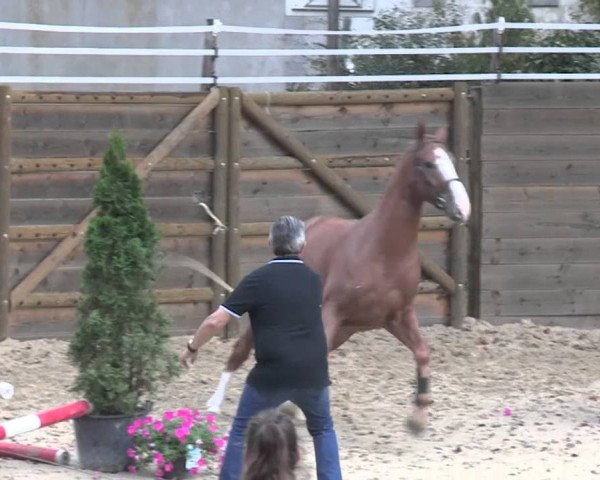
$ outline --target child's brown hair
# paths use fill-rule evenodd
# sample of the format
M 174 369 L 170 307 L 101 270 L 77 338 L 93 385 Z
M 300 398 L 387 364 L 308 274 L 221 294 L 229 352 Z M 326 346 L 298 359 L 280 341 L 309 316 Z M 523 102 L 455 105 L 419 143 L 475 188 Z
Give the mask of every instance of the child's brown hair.
M 245 463 L 246 463 L 243 480 L 291 480 L 295 478 L 294 471 L 299 459 L 298 441 L 295 427 L 289 416 L 275 409 L 270 409 L 259 413 L 250 420 L 246 432 Z

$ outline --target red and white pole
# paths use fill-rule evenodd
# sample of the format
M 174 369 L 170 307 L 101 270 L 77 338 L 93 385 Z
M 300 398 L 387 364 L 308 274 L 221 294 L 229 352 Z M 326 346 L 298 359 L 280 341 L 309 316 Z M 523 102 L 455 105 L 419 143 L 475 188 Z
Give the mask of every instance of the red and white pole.
M 54 464 L 67 465 L 70 460 L 70 455 L 66 450 L 40 447 L 31 445 L 25 445 L 9 442 L 0 441 L 0 457 L 5 457 L 25 460 L 45 462 Z
M 67 420 L 83 416 L 91 412 L 92 408 L 91 404 L 85 400 L 79 400 L 42 411 L 36 414 L 27 415 L 6 421 L 0 424 L 0 440 L 24 433 L 36 430 L 40 428 Z

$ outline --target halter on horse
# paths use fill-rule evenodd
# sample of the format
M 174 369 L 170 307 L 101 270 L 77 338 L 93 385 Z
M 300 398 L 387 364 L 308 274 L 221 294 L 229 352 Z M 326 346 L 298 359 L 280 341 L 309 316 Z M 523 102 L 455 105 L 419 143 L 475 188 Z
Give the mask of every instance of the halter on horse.
M 463 223 L 468 221 L 470 214 L 470 203 L 466 189 L 458 177 L 449 152 L 445 145 L 447 137 L 446 129 L 441 129 L 431 138 L 426 138 L 424 125 L 420 124 L 417 129 L 415 146 L 400 160 L 386 190 L 377 205 L 369 214 L 358 220 L 350 220 L 332 217 L 316 217 L 308 221 L 306 227 L 306 245 L 301 255 L 305 263 L 321 276 L 323 287 L 322 315 L 329 351 L 334 351 L 358 331 L 384 328 L 408 347 L 413 353 L 417 366 L 417 383 L 416 408 L 409 422 L 414 431 L 424 428 L 427 420 L 427 408 L 430 403 L 430 356 L 427 342 L 420 333 L 414 305 L 421 276 L 421 270 L 417 242 L 423 202 L 428 202 L 443 210 L 451 220 Z M 228 360 L 219 387 L 208 403 L 210 408 L 218 410 L 231 374 L 247 359 L 253 347 L 251 330 L 247 329 L 238 339 Z

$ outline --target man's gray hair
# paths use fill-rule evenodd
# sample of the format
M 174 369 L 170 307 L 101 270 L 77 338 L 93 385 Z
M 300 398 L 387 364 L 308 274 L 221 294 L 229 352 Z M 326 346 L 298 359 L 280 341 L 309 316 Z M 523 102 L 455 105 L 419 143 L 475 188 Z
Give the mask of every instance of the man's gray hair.
M 273 223 L 270 229 L 269 240 L 275 255 L 280 256 L 300 253 L 305 243 L 305 236 L 304 223 L 296 217 L 290 216 L 282 216 Z

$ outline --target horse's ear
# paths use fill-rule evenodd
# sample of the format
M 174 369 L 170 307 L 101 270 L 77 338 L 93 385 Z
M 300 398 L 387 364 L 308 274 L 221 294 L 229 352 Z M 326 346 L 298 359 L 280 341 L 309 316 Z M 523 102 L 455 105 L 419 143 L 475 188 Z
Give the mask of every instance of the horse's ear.
M 435 138 L 436 142 L 437 142 L 441 144 L 446 144 L 448 136 L 448 132 L 446 127 L 440 127 L 437 131 L 434 138 Z
M 424 143 L 426 130 L 425 126 L 423 122 L 419 122 L 417 126 L 416 135 L 417 144 L 421 144 Z

